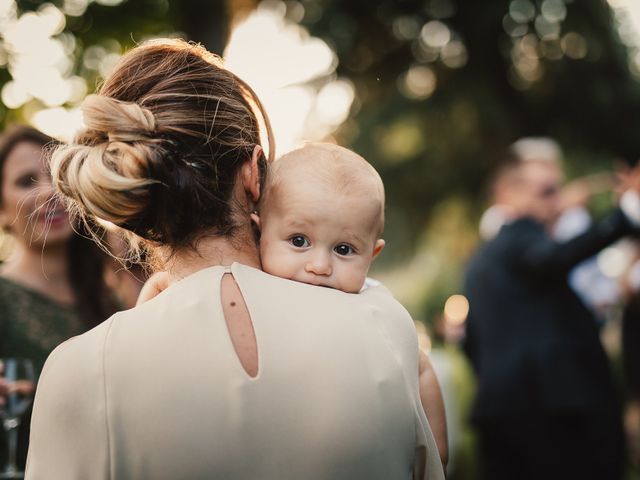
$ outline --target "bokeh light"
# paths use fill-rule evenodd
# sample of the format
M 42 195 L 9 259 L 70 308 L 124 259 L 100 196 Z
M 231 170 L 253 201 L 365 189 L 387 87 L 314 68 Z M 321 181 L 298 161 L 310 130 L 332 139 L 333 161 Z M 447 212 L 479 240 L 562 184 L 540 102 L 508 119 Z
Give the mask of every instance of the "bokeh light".
M 307 30 L 295 23 L 312 13 L 299 2 L 266 1 L 233 27 L 224 55 L 227 66 L 252 86 L 263 102 L 270 116 L 280 155 L 298 146 L 301 142 L 328 139 L 333 132 L 348 116 L 355 97 L 355 89 L 349 80 L 338 78 L 335 72 L 338 63 L 336 55 L 326 42 L 309 34 Z M 12 109 L 22 108 L 26 119 L 44 132 L 68 140 L 81 125 L 76 109 L 89 90 L 86 80 L 74 72 L 77 42 L 74 34 L 64 31 L 67 16 L 79 16 L 84 14 L 91 0 L 65 0 L 60 8 L 50 3 L 43 4 L 35 11 L 18 15 L 15 0 L 0 0 L 0 62 L 6 64 L 12 79 L 3 86 L 0 96 L 4 105 Z M 80 64 L 83 71 L 98 78 L 107 76 L 120 58 L 123 48 L 117 41 L 106 39 L 99 44 L 87 45 L 81 53 Z M 112 6 L 119 4 L 122 0 L 93 0 L 103 5 Z
M 451 68 L 461 68 L 467 63 L 468 57 L 466 46 L 460 40 L 453 40 L 444 46 L 441 51 L 441 57 L 443 64 Z
M 629 69 L 636 78 L 640 79 L 640 3 L 636 0 L 607 0 L 613 10 L 618 34 L 622 42 L 630 49 L 629 62 Z
M 71 15 L 67 8 L 72 12 L 80 12 L 80 2 L 66 2 L 61 9 L 50 3 L 44 3 L 35 10 L 18 15 L 15 0 L 1 0 L 0 5 L 0 52 L 3 52 L 2 58 L 12 79 L 3 85 L 0 98 L 7 107 L 13 109 L 24 107 L 23 114 L 36 127 L 51 135 L 60 134 L 61 139 L 68 139 L 76 127 L 73 122 L 67 123 L 69 116 L 63 106 L 68 105 L 72 107 L 83 99 L 88 90 L 86 80 L 74 72 L 74 52 L 77 44 L 74 34 L 67 32 L 63 33 L 66 26 L 66 15 Z M 86 9 L 85 1 L 82 8 Z
M 528 33 L 529 27 L 527 23 L 523 23 L 516 21 L 512 15 L 508 14 L 503 17 L 503 27 L 505 31 L 509 36 L 514 37 L 520 37 Z
M 561 44 L 562 50 L 567 57 L 574 59 L 580 59 L 585 58 L 588 52 L 588 48 L 586 40 L 583 36 L 575 32 L 569 32 L 562 37 Z
M 418 99 L 425 99 L 432 95 L 437 85 L 437 79 L 435 74 L 431 68 L 423 65 L 414 65 L 400 78 L 399 85 L 400 91 L 409 98 Z
M 502 22 L 504 31 L 511 39 L 511 54 L 512 66 L 509 76 L 510 84 L 521 91 L 530 88 L 544 77 L 545 61 L 559 61 L 566 57 L 572 60 L 598 59 L 599 49 L 593 45 L 589 45 L 584 34 L 566 29 L 565 22 L 569 14 L 567 7 L 568 0 L 546 0 L 534 2 L 530 0 L 512 0 Z M 640 45 L 638 34 L 640 27 L 640 3 L 633 0 L 608 0 L 616 19 L 616 28 L 620 37 L 631 49 L 630 69 L 634 69 L 633 45 Z M 637 69 L 640 75 L 640 65 Z
M 446 301 L 444 308 L 444 313 L 447 321 L 456 324 L 461 324 L 466 321 L 469 311 L 469 303 L 466 297 L 459 294 L 450 296 Z
M 561 26 L 557 21 L 553 21 L 549 20 L 546 16 L 542 15 L 538 15 L 535 20 L 534 25 L 535 25 L 535 29 L 539 37 L 544 40 L 555 39 L 559 37 L 561 30 Z
M 393 21 L 392 30 L 396 38 L 403 40 L 412 40 L 416 38 L 420 35 L 421 28 L 419 19 L 415 16 L 406 15 L 408 16 L 399 16 Z
M 528 0 L 515 0 L 510 3 L 509 10 L 509 15 L 515 22 L 523 24 L 529 22 L 535 18 L 535 12 L 536 12 L 534 4 Z
M 88 0 L 64 0 L 62 10 L 66 15 L 75 17 L 80 16 L 84 14 L 88 6 L 89 2 Z
M 542 15 L 548 22 L 555 23 L 561 22 L 565 20 L 567 12 L 565 2 L 562 0 L 544 0 L 542 3 L 540 8 Z
M 446 24 L 438 21 L 430 21 L 423 26 L 420 35 L 422 40 L 426 46 L 433 48 L 442 48 L 451 40 L 451 33 Z
M 73 134 L 84 126 L 81 111 L 77 108 L 72 108 L 54 107 L 35 111 L 31 117 L 31 121 L 35 127 L 53 137 L 68 141 Z
M 396 18 L 392 26 L 394 35 L 401 40 L 411 40 L 411 50 L 417 64 L 411 65 L 397 80 L 398 89 L 404 96 L 413 100 L 424 100 L 430 97 L 434 92 L 438 83 L 435 69 L 424 64 L 437 62 L 438 60 L 445 66 L 452 69 L 462 68 L 467 64 L 468 58 L 467 48 L 459 34 L 442 20 L 429 20 L 421 26 L 416 16 L 401 16 Z M 430 2 L 430 10 L 432 15 L 437 18 L 446 18 L 454 13 L 453 5 L 448 1 Z

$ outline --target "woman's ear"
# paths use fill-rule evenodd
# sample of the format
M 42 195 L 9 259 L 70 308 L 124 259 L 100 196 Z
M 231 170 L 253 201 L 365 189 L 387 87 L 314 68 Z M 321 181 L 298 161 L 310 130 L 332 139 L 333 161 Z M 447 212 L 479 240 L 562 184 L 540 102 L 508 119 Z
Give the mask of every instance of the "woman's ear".
M 379 255 L 380 253 L 383 249 L 385 245 L 385 243 L 384 239 L 377 239 L 374 246 L 372 257 L 372 259 Z
M 253 151 L 251 158 L 245 162 L 241 168 L 242 182 L 244 190 L 250 195 L 252 201 L 257 203 L 260 197 L 261 192 L 260 177 L 260 170 L 258 164 L 260 158 L 262 154 L 262 146 L 256 145 Z

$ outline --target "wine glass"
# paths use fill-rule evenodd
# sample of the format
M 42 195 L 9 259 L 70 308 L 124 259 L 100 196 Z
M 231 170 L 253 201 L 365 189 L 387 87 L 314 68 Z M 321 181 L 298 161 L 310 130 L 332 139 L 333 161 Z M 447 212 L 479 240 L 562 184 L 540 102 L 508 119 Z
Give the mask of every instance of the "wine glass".
M 8 394 L 0 402 L 0 417 L 7 439 L 8 448 L 7 463 L 4 469 L 0 474 L 0 479 L 19 479 L 24 478 L 24 473 L 18 470 L 16 463 L 18 432 L 22 416 L 27 411 L 33 400 L 33 394 L 35 383 L 35 371 L 31 360 L 22 358 L 2 358 L 0 362 L 0 379 L 5 383 Z

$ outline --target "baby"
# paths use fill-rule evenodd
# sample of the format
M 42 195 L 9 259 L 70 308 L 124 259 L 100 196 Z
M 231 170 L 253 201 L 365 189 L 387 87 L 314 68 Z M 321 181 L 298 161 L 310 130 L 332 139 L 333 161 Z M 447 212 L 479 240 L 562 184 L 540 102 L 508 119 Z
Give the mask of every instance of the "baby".
M 260 232 L 259 247 L 263 271 L 273 275 L 309 284 L 329 287 L 349 293 L 359 293 L 368 281 L 366 276 L 371 262 L 383 249 L 385 242 L 380 238 L 383 229 L 385 196 L 382 180 L 374 168 L 360 156 L 349 150 L 335 145 L 315 143 L 306 145 L 281 157 L 270 168 L 258 212 L 251 215 Z M 419 352 L 420 396 L 436 440 L 443 465 L 448 461 L 446 423 L 440 390 L 428 358 L 424 352 Z
M 361 157 L 348 149 L 334 145 L 317 143 L 306 145 L 285 155 L 273 164 L 269 172 L 263 196 L 259 206 L 259 212 L 251 215 L 260 232 L 260 253 L 263 270 L 273 275 L 305 283 L 333 288 L 354 294 L 362 290 L 370 264 L 383 248 L 385 243 L 380 237 L 384 223 L 384 189 L 382 181 L 375 169 Z

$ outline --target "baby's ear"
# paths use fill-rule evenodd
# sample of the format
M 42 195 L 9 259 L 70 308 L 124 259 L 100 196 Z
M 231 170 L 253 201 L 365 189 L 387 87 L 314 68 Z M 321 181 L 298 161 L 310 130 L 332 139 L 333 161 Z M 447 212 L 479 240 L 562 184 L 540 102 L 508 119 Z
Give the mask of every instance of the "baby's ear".
M 385 245 L 385 243 L 384 239 L 377 239 L 375 243 L 373 251 L 372 258 L 374 258 L 380 254 L 380 253 L 383 249 Z
M 262 230 L 261 229 L 261 222 L 260 218 L 256 212 L 254 212 L 250 214 L 250 217 L 252 221 L 255 225 L 258 231 Z

